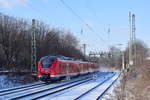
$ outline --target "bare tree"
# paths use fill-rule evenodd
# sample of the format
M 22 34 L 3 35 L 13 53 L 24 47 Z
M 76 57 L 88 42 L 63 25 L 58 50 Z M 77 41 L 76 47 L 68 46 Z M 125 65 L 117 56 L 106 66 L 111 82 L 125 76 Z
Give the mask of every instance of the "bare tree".
M 24 69 L 28 70 L 30 69 L 30 65 L 31 45 L 31 22 L 25 20 L 20 18 L 11 17 L 0 13 L 0 61 L 1 65 L 0 66 L 2 66 L 6 69 L 17 70 L 24 70 Z M 83 58 L 83 55 L 79 47 L 79 43 L 75 36 L 73 36 L 71 32 L 63 30 L 61 30 L 57 28 L 52 28 L 48 25 L 40 21 L 37 21 L 36 24 L 36 30 L 37 50 L 37 60 L 39 60 L 42 56 L 51 55 L 61 55 L 76 58 Z

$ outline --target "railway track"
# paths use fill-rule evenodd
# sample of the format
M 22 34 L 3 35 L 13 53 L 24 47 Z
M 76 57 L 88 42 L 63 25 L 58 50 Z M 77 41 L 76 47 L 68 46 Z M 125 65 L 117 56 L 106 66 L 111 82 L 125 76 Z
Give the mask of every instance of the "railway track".
M 0 90 L 0 97 L 2 94 L 6 94 L 10 92 L 16 91 L 17 92 L 21 90 L 31 89 L 34 88 L 41 86 L 43 86 L 48 84 L 50 83 L 41 82 L 37 82 L 39 83 L 35 83 L 21 86 L 11 88 L 5 89 Z
M 72 86 L 78 85 L 82 83 L 84 83 L 90 80 L 91 80 L 91 75 L 87 75 L 89 76 L 85 76 L 78 79 L 74 79 L 69 81 L 70 82 L 66 81 L 65 81 L 58 83 L 47 85 L 43 83 L 28 85 L 20 87 L 8 89 L 2 90 L 0 92 L 0 98 L 5 99 L 15 100 L 18 99 L 23 99 L 23 98 L 32 96 L 32 98 L 34 94 L 35 97 L 33 98 L 38 99 L 36 95 L 41 93 L 41 94 L 43 95 L 40 95 L 40 96 L 44 95 L 42 93 L 44 92 L 46 92 L 50 90 L 50 91 L 52 90 L 56 90 L 57 88 L 57 92 L 61 91 L 63 90 L 59 87 L 64 87 L 64 89 L 66 89 L 70 87 L 70 86 L 74 87 Z M 108 74 L 106 73 L 100 73 L 99 76 L 102 75 Z M 45 93 L 44 96 L 45 95 L 46 95 Z
M 39 83 L 39 84 L 30 85 L 21 87 L 14 88 L 0 91 L 0 96 L 6 95 L 7 93 L 7 95 L 10 94 L 18 92 L 23 91 L 30 89 L 33 89 L 39 87 L 47 85 L 43 83 Z
M 102 98 L 105 94 L 110 88 L 117 80 L 119 78 L 120 74 L 116 76 L 114 74 L 112 77 L 108 77 L 107 79 L 93 87 L 87 91 L 73 99 L 71 100 L 91 100 L 91 99 L 88 98 L 92 98 L 92 100 L 96 100 L 101 100 Z
M 111 87 L 118 79 L 120 77 L 121 73 L 120 73 L 116 79 L 103 91 L 96 99 L 97 100 L 101 100 L 105 94 Z
M 32 87 L 44 84 L 44 82 L 37 82 L 39 83 L 35 83 L 21 86 L 11 88 L 5 89 L 0 90 L 0 94 L 5 92 L 9 92 L 15 90 L 21 89 L 25 88 Z
M 94 79 L 90 77 L 90 78 L 83 80 L 79 82 L 67 85 L 68 86 L 58 88 L 53 91 L 49 91 L 49 93 L 47 90 L 47 93 L 43 95 L 41 93 L 41 96 L 37 95 L 39 96 L 31 99 L 34 99 L 32 100 L 41 99 L 47 96 L 51 96 L 51 95 L 55 94 L 66 91 L 66 90 L 71 89 L 75 87 L 77 87 L 88 82 L 93 80 Z M 102 77 L 107 74 L 109 73 L 106 73 L 102 75 L 98 75 L 99 78 L 101 76 Z M 32 98 L 27 98 L 30 99 Z
M 69 90 L 69 89 L 65 91 L 60 92 L 62 91 L 60 91 L 53 95 L 53 94 L 42 96 L 38 98 L 34 98 L 40 100 L 81 100 L 79 99 L 84 100 L 97 100 L 94 98 L 90 99 L 92 98 L 87 95 L 89 94 L 95 90 L 97 88 L 101 86 L 106 82 L 113 78 L 115 75 L 116 77 L 116 73 L 111 73 L 107 74 L 101 77 L 105 77 L 99 80 L 101 81 L 93 80 L 89 80 L 91 81 L 84 83 L 86 84 L 78 85 L 79 86 L 75 88 L 75 87 Z M 92 94 L 92 96 L 95 96 L 95 94 Z M 97 93 L 98 95 L 101 93 Z M 92 84 L 95 83 L 97 84 Z M 84 98 L 87 97 L 86 99 Z M 88 88 L 87 86 L 88 84 Z
M 52 98 L 54 94 L 55 95 L 62 93 L 66 91 L 68 91 L 74 88 L 79 87 L 86 84 L 91 82 L 93 81 L 93 77 L 90 75 L 86 75 L 88 76 L 83 76 L 79 78 L 77 78 L 67 81 L 57 82 L 59 83 L 48 84 L 40 83 L 28 85 L 20 87 L 8 89 L 2 90 L 0 92 L 0 99 L 15 100 L 35 100 L 40 99 L 38 100 L 42 99 L 45 100 L 45 98 L 48 98 L 52 96 Z M 105 77 L 104 80 L 100 83 L 98 84 L 100 85 L 95 86 L 91 89 L 85 92 L 86 93 L 81 93 L 80 95 L 75 98 L 73 98 L 77 100 L 83 97 L 101 85 L 106 82 L 114 76 L 115 76 L 115 73 L 109 72 L 100 72 L 102 73 L 97 73 L 97 77 Z M 101 96 L 97 97 L 100 98 L 100 97 Z
M 97 85 L 85 92 L 79 96 L 74 99 L 74 100 L 78 100 L 85 96 L 85 95 L 89 95 L 87 94 L 93 91 L 93 90 L 102 85 L 104 84 L 102 83 L 104 83 L 114 76 L 116 74 L 114 73 L 113 75 L 108 77 L 103 81 L 101 82 Z

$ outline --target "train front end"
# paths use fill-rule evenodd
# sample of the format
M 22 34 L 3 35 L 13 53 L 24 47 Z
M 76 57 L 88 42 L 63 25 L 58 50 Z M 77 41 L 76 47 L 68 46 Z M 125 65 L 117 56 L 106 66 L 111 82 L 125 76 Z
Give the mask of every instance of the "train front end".
M 50 77 L 53 72 L 55 65 L 57 61 L 57 57 L 55 56 L 44 56 L 46 57 L 42 57 L 38 63 L 38 78 L 43 81 L 47 81 L 51 80 L 51 77 Z

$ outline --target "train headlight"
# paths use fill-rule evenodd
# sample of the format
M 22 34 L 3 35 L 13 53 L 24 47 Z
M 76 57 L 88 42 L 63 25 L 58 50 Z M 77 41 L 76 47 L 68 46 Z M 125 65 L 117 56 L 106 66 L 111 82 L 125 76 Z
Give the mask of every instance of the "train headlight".
M 40 75 L 37 77 L 40 79 L 42 79 L 42 76 Z

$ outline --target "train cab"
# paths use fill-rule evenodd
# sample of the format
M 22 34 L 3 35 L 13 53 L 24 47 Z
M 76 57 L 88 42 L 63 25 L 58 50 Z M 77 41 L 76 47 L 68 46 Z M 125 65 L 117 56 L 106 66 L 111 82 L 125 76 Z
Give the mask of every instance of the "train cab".
M 52 71 L 51 71 L 54 63 L 57 59 L 57 57 L 55 56 L 44 56 L 46 57 L 42 57 L 39 62 L 38 65 L 38 75 L 39 79 L 46 80 L 46 79 L 50 79 L 50 75 Z

